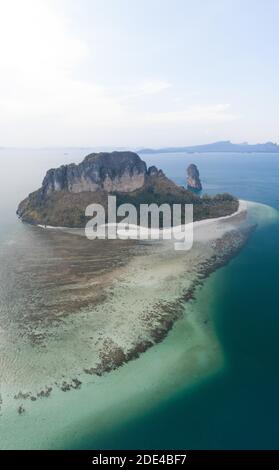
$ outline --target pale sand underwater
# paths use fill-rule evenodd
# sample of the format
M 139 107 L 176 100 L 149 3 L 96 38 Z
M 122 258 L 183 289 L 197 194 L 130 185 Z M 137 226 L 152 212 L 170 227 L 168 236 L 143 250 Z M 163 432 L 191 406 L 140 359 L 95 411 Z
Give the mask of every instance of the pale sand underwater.
M 0 422 L 1 432 L 0 448 L 63 448 L 78 442 L 82 429 L 86 429 L 97 436 L 109 429 L 116 422 L 128 420 L 166 398 L 173 392 L 191 385 L 220 369 L 223 364 L 223 356 L 210 317 L 210 298 L 207 304 L 200 304 L 198 293 L 181 307 L 181 301 L 178 306 L 183 312 L 177 317 L 172 329 L 166 336 L 169 326 L 162 324 L 162 309 L 169 316 L 168 306 L 175 308 L 175 303 L 193 283 L 198 265 L 212 256 L 210 243 L 242 225 L 246 215 L 246 208 L 243 202 L 242 209 L 234 216 L 225 220 L 210 221 L 200 223 L 200 228 L 195 234 L 196 246 L 189 252 L 174 252 L 169 242 L 145 248 L 136 256 L 131 256 L 126 264 L 114 268 L 113 283 L 108 270 L 102 274 L 107 296 L 101 301 L 97 298 L 92 319 L 91 297 L 88 308 L 80 308 L 77 316 L 72 312 L 63 319 L 63 323 L 47 325 L 48 334 L 42 343 L 32 344 L 25 337 L 12 345 L 18 351 L 14 356 L 1 344 L 1 371 L 3 371 L 1 385 L 2 402 Z M 112 345 L 117 344 L 117 351 L 113 346 L 111 353 L 127 355 L 140 341 L 149 341 L 154 345 L 132 362 L 120 361 L 119 368 L 100 376 L 93 373 L 84 373 L 84 369 L 103 372 L 99 365 L 105 346 L 109 352 Z M 248 203 L 248 214 L 253 223 L 271 223 L 277 215 L 276 211 L 266 206 Z M 33 402 L 30 397 L 14 399 L 14 395 L 20 391 L 27 392 L 34 397 L 45 386 L 53 388 L 48 398 L 37 398 Z M 67 393 L 60 390 L 63 379 L 68 383 L 77 377 L 82 384 L 81 388 L 73 386 Z M 83 284 L 78 295 L 89 294 Z M 164 339 L 156 345 L 158 329 Z M 76 284 L 72 278 L 72 290 L 76 292 Z M 18 414 L 18 406 L 25 408 L 22 414 Z M 69 295 L 69 289 L 62 285 L 62 289 Z M 99 290 L 104 289 L 95 278 Z M 105 365 L 110 369 L 109 357 Z M 200 229 L 206 225 L 206 234 Z M 1 340 L 6 335 L 1 331 Z

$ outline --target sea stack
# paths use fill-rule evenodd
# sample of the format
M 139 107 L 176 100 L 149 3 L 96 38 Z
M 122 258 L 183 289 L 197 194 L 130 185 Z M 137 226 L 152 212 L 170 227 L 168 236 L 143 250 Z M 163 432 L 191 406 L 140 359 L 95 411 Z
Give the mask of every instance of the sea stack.
M 187 169 L 187 189 L 197 192 L 202 190 L 202 185 L 199 176 L 199 171 L 196 165 L 194 164 L 190 164 Z

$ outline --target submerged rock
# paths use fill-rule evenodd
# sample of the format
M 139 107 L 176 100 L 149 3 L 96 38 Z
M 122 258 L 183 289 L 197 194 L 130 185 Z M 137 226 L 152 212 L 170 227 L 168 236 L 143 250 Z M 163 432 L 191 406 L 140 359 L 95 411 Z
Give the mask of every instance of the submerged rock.
M 25 411 L 25 409 L 21 404 L 18 409 L 18 414 L 20 415 L 24 413 Z
M 37 393 L 37 398 L 45 398 L 49 397 L 52 391 L 52 387 L 46 387 L 46 389 L 45 390 L 41 390 L 41 391 Z

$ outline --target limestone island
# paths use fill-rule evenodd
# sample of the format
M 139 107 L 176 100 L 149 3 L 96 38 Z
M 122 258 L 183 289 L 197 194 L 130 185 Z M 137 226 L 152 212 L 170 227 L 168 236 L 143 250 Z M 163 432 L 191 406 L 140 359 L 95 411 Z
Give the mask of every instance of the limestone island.
M 164 172 L 153 166 L 147 168 L 146 164 L 135 152 L 127 152 L 95 153 L 86 156 L 82 162 L 78 164 L 63 165 L 55 169 L 51 169 L 47 172 L 40 188 L 32 193 L 20 203 L 17 212 L 22 221 L 30 224 L 61 227 L 83 228 L 87 221 L 85 214 L 85 209 L 89 204 L 98 203 L 107 209 L 107 197 L 109 193 L 117 196 L 117 204 L 130 203 L 137 207 L 142 203 L 148 204 L 155 203 L 159 205 L 163 203 L 174 204 L 193 204 L 194 220 L 213 218 L 230 215 L 238 209 L 238 200 L 229 194 L 223 194 L 212 197 L 205 195 L 201 197 L 190 189 L 202 189 L 196 165 L 191 165 L 188 169 L 188 189 L 178 185 L 165 176 Z
M 26 371 L 19 377 L 15 374 L 16 386 L 15 395 L 25 389 L 34 397 L 47 387 L 60 387 L 63 392 L 78 388 L 73 381 L 73 377 L 84 383 L 90 375 L 101 376 L 140 356 L 145 351 L 163 340 L 176 321 L 185 316 L 185 308 L 196 295 L 196 291 L 210 273 L 227 263 L 243 247 L 254 227 L 246 221 L 247 204 L 228 194 L 212 196 L 201 195 L 177 185 L 154 166 L 149 167 L 136 153 L 131 152 L 91 153 L 79 164 L 64 165 L 48 171 L 40 188 L 20 203 L 17 212 L 22 221 L 32 225 L 22 231 L 20 255 L 21 267 L 19 283 L 24 281 L 27 271 L 30 288 L 36 292 L 20 302 L 24 320 L 20 325 L 24 341 L 21 352 L 22 367 L 16 369 Z M 193 203 L 194 216 L 193 247 L 187 251 L 174 251 L 173 240 L 153 241 L 142 243 L 130 240 L 87 240 L 83 229 L 86 223 L 85 208 L 92 203 L 106 205 L 109 194 L 117 195 L 117 204 L 132 203 L 136 206 L 142 203 L 173 204 Z M 189 378 L 217 366 L 216 352 L 218 348 L 208 318 L 203 312 L 198 312 L 192 319 L 186 315 L 185 320 L 192 332 L 194 320 L 196 326 L 186 343 L 193 353 L 189 354 Z M 27 359 L 30 350 L 24 344 L 31 344 L 34 354 L 46 346 L 53 356 L 49 360 L 45 357 L 45 369 L 38 365 L 36 390 L 29 390 L 24 378 L 30 376 L 29 365 L 34 369 L 34 362 Z M 192 364 L 198 363 L 201 350 L 206 360 L 202 361 L 203 366 L 191 372 Z M 61 356 L 63 350 L 63 369 L 58 369 L 55 358 Z M 35 225 L 56 227 L 58 230 L 42 230 Z M 32 239 L 32 250 L 27 249 Z M 71 353 L 75 342 L 75 355 Z M 33 250 L 40 255 L 34 257 Z

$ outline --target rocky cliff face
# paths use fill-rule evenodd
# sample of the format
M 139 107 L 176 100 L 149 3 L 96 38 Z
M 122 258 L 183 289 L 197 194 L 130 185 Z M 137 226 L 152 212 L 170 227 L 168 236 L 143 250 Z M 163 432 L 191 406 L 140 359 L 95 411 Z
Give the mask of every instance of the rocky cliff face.
M 197 166 L 194 164 L 190 164 L 187 169 L 187 188 L 191 190 L 200 191 L 201 191 L 202 187 L 201 182 L 199 176 L 199 172 Z
M 49 170 L 46 175 L 40 188 L 32 193 L 19 204 L 17 212 L 22 221 L 32 224 L 71 227 L 84 227 L 88 220 L 85 215 L 85 210 L 88 205 L 94 203 L 101 204 L 107 213 L 107 204 L 108 194 L 112 192 L 117 194 L 117 205 L 125 203 L 133 204 L 137 208 L 143 204 L 194 204 L 194 219 L 198 220 L 203 218 L 226 215 L 236 210 L 238 203 L 231 195 L 224 195 L 214 200 L 202 198 L 169 180 L 162 171 L 153 166 L 147 169 L 146 163 L 136 154 L 132 152 L 113 152 L 111 153 L 96 153 L 88 155 L 80 164 L 64 165 L 56 169 Z M 197 168 L 193 164 L 188 169 L 188 183 L 190 187 L 196 189 L 201 188 Z
M 176 188 L 174 183 L 169 182 L 162 171 L 153 166 L 147 168 L 146 163 L 134 152 L 118 152 L 106 153 L 91 153 L 79 164 L 62 165 L 58 168 L 49 170 L 44 179 L 41 188 L 31 194 L 19 204 L 17 214 L 24 222 L 39 224 L 78 226 L 84 226 L 85 220 L 84 212 L 87 205 L 94 202 L 106 207 L 107 201 L 107 194 L 112 192 L 124 196 L 133 195 L 139 191 L 143 194 L 148 186 L 148 197 L 152 192 L 150 187 L 164 179 Z
M 140 188 L 144 185 L 145 179 L 148 172 L 145 162 L 141 160 L 139 156 L 132 152 L 114 152 L 110 153 L 94 153 L 89 155 L 79 164 L 64 165 L 56 169 L 52 169 L 48 171 L 43 181 L 42 188 L 43 196 L 47 196 L 56 191 L 66 191 L 74 193 L 82 193 L 80 192 L 103 190 L 109 192 L 115 191 L 120 192 L 130 192 Z

